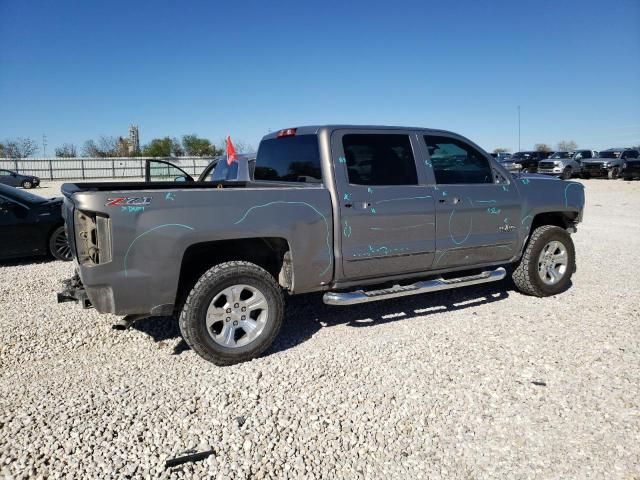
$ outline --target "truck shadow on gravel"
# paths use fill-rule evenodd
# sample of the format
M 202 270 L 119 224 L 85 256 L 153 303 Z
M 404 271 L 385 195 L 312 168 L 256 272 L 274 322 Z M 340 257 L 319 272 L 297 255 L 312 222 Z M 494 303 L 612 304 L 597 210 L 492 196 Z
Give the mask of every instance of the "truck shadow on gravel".
M 330 306 L 323 304 L 321 293 L 301 295 L 288 298 L 285 317 L 280 333 L 272 345 L 262 356 L 265 357 L 294 347 L 306 341 L 322 328 L 329 328 L 336 325 L 346 325 L 357 328 L 361 328 L 393 322 L 410 321 L 414 318 L 428 316 L 441 313 L 467 309 L 472 313 L 474 307 L 500 301 L 505 299 L 516 290 L 509 279 L 501 282 L 461 288 L 429 294 L 416 295 L 346 307 Z M 165 342 L 181 337 L 177 320 L 171 317 L 154 317 L 137 321 L 132 328 L 147 334 L 162 346 Z M 173 349 L 173 354 L 179 354 L 190 349 L 182 338 Z

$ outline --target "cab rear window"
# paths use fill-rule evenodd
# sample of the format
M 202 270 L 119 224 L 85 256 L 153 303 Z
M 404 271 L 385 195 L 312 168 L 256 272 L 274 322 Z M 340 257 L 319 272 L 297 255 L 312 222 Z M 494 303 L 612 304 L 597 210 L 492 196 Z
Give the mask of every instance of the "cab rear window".
M 260 143 L 256 163 L 254 175 L 255 180 L 264 180 L 294 182 L 303 182 L 318 183 L 322 182 L 321 175 L 320 158 L 318 144 L 318 139 L 316 135 L 295 135 L 264 140 Z

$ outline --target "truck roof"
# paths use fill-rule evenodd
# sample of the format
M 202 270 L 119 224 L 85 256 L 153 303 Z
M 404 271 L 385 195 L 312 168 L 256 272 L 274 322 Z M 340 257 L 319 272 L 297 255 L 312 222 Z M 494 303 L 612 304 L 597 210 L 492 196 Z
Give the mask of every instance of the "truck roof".
M 296 135 L 317 134 L 322 130 L 331 131 L 341 129 L 353 129 L 364 130 L 368 129 L 385 130 L 415 130 L 433 133 L 442 133 L 459 136 L 457 133 L 439 129 L 433 129 L 421 127 L 394 126 L 382 125 L 364 125 L 342 124 L 329 124 L 325 125 L 300 126 L 296 127 L 288 127 L 284 129 L 280 129 L 269 133 L 262 138 L 263 140 L 267 139 L 276 138 L 281 130 L 296 129 Z

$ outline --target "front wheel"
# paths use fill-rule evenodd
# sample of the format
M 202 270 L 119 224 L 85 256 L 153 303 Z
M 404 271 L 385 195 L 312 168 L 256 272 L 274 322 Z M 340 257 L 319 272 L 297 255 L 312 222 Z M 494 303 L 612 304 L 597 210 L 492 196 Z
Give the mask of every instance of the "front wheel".
M 66 234 L 64 226 L 58 226 L 52 233 L 49 239 L 49 251 L 54 258 L 64 261 L 72 261 L 72 252 Z
M 572 171 L 571 167 L 566 167 L 563 171 L 561 175 L 561 179 L 563 180 L 567 180 L 571 179 L 572 175 Z
M 232 261 L 216 265 L 203 274 L 191 291 L 182 309 L 179 320 L 180 330 L 187 344 L 204 359 L 221 366 L 243 362 L 257 357 L 270 346 L 280 329 L 284 314 L 284 301 L 282 291 L 272 275 L 257 265 L 242 261 Z
M 575 270 L 575 247 L 569 234 L 562 228 L 550 225 L 544 225 L 535 229 L 531 235 L 527 246 L 520 261 L 513 272 L 512 277 L 517 288 L 523 293 L 539 297 L 552 296 L 565 290 L 568 286 L 572 275 Z
M 25 189 L 31 189 L 33 186 L 32 182 L 28 180 L 26 180 L 22 182 L 21 186 Z
M 608 178 L 611 179 L 617 179 L 619 176 L 619 170 L 617 167 L 613 167 L 608 173 Z

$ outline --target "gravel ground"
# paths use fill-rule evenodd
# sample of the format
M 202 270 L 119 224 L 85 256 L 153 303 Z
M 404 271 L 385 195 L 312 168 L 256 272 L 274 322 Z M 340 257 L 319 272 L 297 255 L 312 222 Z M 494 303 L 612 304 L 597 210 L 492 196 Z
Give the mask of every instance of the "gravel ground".
M 575 237 L 579 268 L 570 289 L 557 297 L 538 299 L 521 295 L 507 282 L 348 308 L 323 306 L 318 295 L 292 298 L 281 334 L 273 348 L 258 360 L 223 369 L 204 362 L 185 346 L 175 323 L 167 318 L 144 320 L 125 333 L 110 329 L 117 318 L 54 302 L 60 280 L 72 274 L 72 264 L 49 261 L 0 263 L 0 471 L 8 477 L 139 478 L 179 478 L 212 476 L 226 478 L 640 478 L 640 298 L 637 268 L 640 249 L 640 182 L 586 180 L 586 218 Z M 204 460 L 165 470 L 164 461 L 188 450 L 216 452 Z M 49 195 L 54 188 L 40 188 L 39 193 Z

